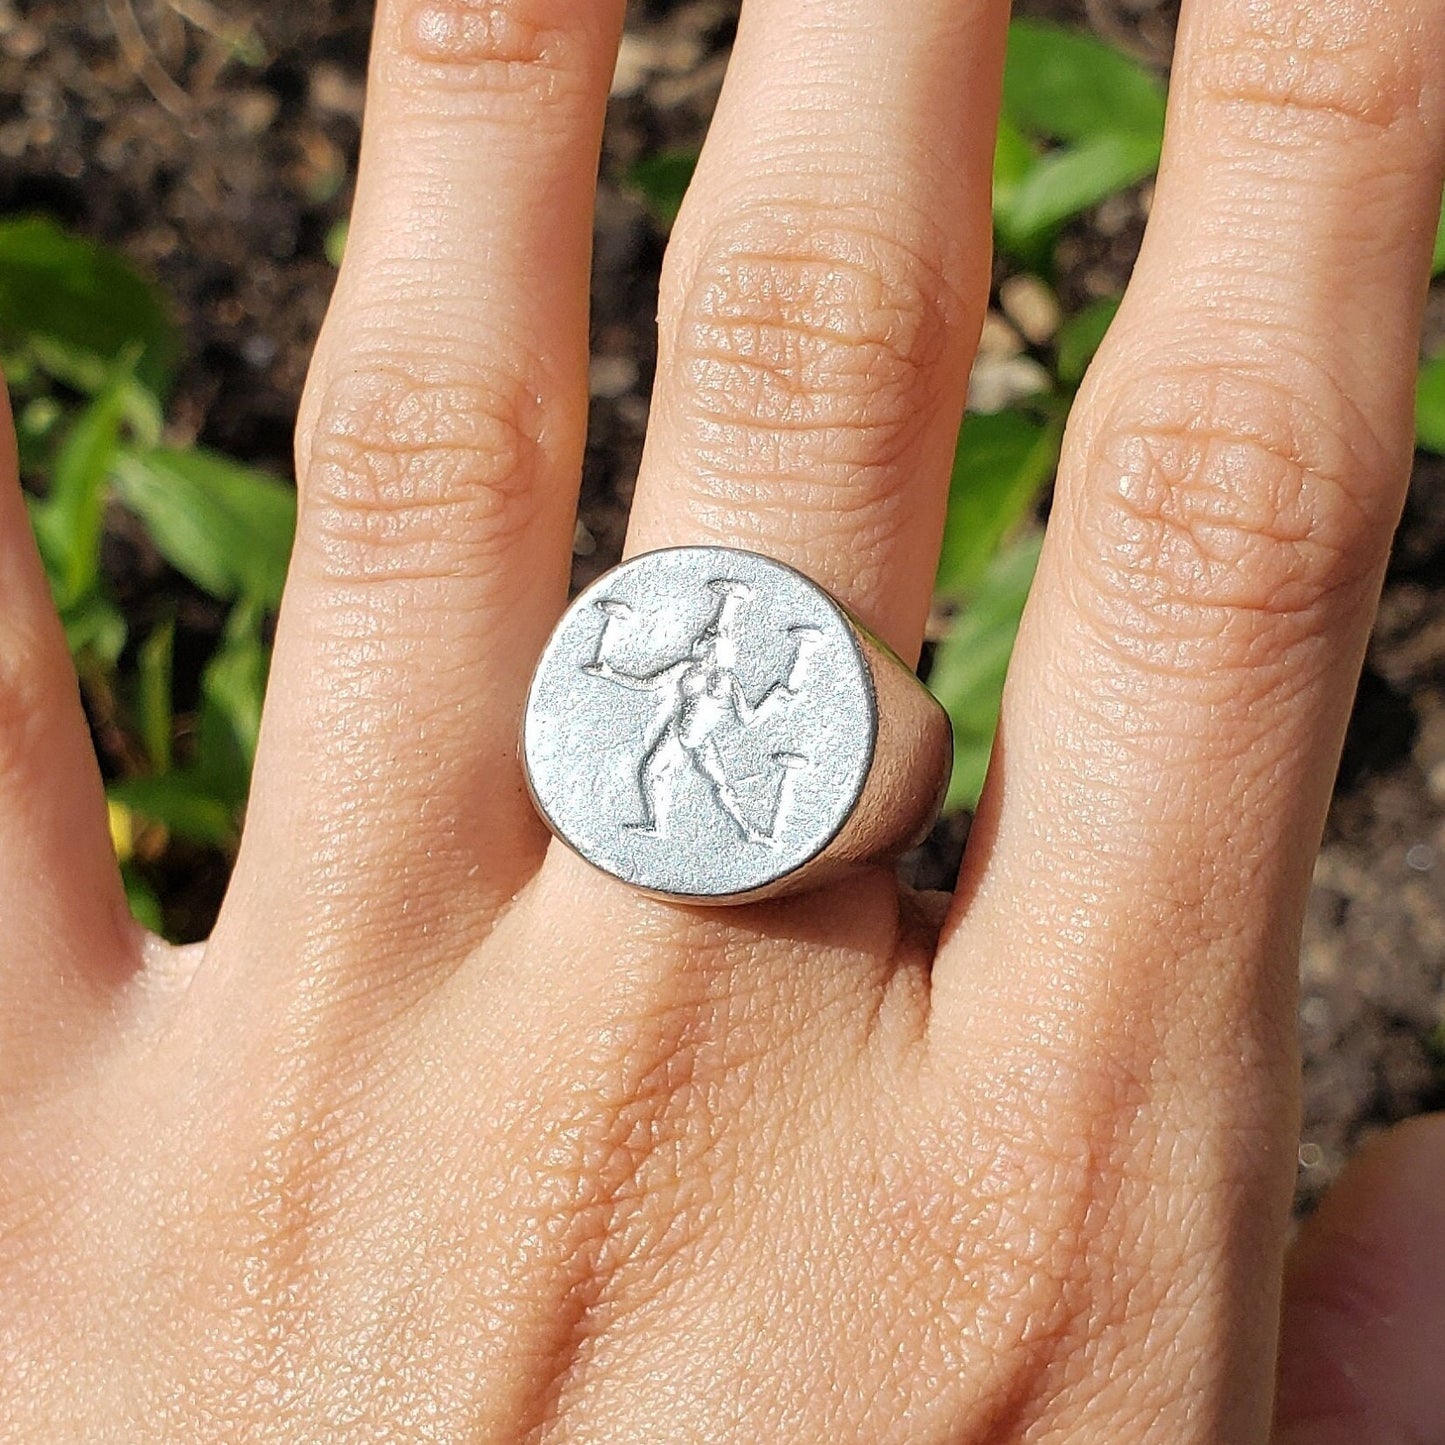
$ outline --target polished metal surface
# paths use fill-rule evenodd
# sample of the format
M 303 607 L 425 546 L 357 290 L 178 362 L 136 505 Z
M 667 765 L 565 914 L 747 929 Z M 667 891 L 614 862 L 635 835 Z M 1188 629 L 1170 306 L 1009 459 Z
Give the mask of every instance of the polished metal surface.
M 692 546 L 644 554 L 623 563 L 573 600 L 538 661 L 525 712 L 522 749 L 528 783 L 541 814 L 560 838 L 595 866 L 653 894 L 698 902 L 739 902 L 799 886 L 915 833 L 932 818 L 947 761 L 947 720 L 906 668 L 870 638 L 822 589 L 788 567 L 750 551 Z M 901 756 L 878 768 L 880 737 L 901 741 L 927 775 L 921 789 Z M 880 724 L 880 697 L 910 715 Z M 884 774 L 895 797 L 880 796 Z

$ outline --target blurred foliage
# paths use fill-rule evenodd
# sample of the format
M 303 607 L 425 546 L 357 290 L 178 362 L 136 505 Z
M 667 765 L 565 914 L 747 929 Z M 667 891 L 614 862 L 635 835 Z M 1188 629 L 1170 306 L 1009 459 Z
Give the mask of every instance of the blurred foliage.
M 278 606 L 295 524 L 295 492 L 281 480 L 165 434 L 165 404 L 182 343 L 163 297 L 118 254 L 36 217 L 0 221 L 0 359 L 11 388 L 22 473 L 33 526 L 100 744 L 114 841 L 137 917 L 157 930 L 165 926 L 159 883 L 172 839 L 230 855 L 240 832 L 268 667 L 270 620 Z M 1030 358 L 1044 381 L 991 415 L 970 411 L 959 433 L 937 587 L 936 642 L 929 681 L 953 718 L 957 748 L 949 806 L 974 806 L 988 765 L 1008 660 L 1039 554 L 1041 502 L 1055 474 L 1068 406 L 1119 305 L 1109 296 L 1081 308 L 1030 341 Z M 1165 107 L 1163 84 L 1139 64 L 1084 33 L 1036 21 L 1011 25 L 994 170 L 994 230 L 1001 266 L 1041 289 L 1055 285 L 1055 242 L 1071 219 L 1152 175 L 1159 158 Z M 177 708 L 175 616 L 139 625 L 120 607 L 101 555 L 125 515 L 167 564 L 225 610 L 225 620 L 184 711 Z M 627 179 L 664 228 L 675 220 L 697 156 L 668 151 L 637 162 Z M 1423 365 L 1418 388 L 1419 445 L 1445 454 L 1445 355 Z M 327 235 L 327 254 L 338 264 L 347 238 L 344 224 Z M 1444 221 L 1435 243 L 1434 270 L 1445 271 Z
M 994 172 L 994 222 L 999 251 L 1028 267 L 1046 266 L 1061 224 L 1111 196 L 1151 176 L 1159 164 L 1166 102 L 1163 85 L 1138 63 L 1086 33 L 1046 23 L 1017 20 L 1010 27 Z
M 1159 159 L 1164 128 L 1165 89 L 1145 67 L 1085 32 L 1043 22 L 1015 20 L 1010 27 L 994 169 L 993 212 L 998 249 L 1030 269 L 1048 265 L 1053 242 L 1065 221 L 1153 174 Z M 697 152 L 671 151 L 643 158 L 633 165 L 625 177 L 661 224 L 673 223 L 696 166 Z
M 22 471 L 34 531 L 74 658 L 100 748 L 110 807 L 111 829 L 136 914 L 151 927 L 163 928 L 164 914 L 154 881 L 173 837 L 229 853 L 234 847 L 247 794 L 268 664 L 267 623 L 278 604 L 294 531 L 295 492 L 282 481 L 200 447 L 164 445 L 161 418 L 181 343 L 164 300 L 121 256 L 36 218 L 0 222 L 0 359 L 11 387 Z M 185 715 L 175 708 L 175 619 L 166 616 L 138 637 L 113 594 L 101 551 L 122 510 L 139 522 L 160 556 L 201 592 L 230 606 L 220 640 L 201 668 L 198 703 Z
M 64 233 L 48 220 L 36 217 L 8 221 L 0 225 L 0 334 L 12 386 L 35 372 L 93 396 L 104 388 L 124 358 L 135 382 L 133 404 L 163 398 L 181 345 L 165 304 L 120 256 L 92 242 Z
M 641 158 L 632 165 L 627 174 L 626 180 L 639 194 L 656 220 L 666 227 L 670 227 L 676 218 L 696 167 L 698 156 L 696 151 L 672 150 Z
M 339 268 L 343 259 L 349 231 L 349 219 L 344 219 L 334 223 L 328 230 L 324 238 L 323 245 L 324 254 L 332 265 Z
M 973 593 L 971 604 L 959 612 L 937 649 L 929 679 L 930 687 L 949 710 L 954 732 L 954 769 L 945 805 L 949 809 L 974 807 L 982 790 L 994 742 L 1007 667 L 1039 555 L 1041 535 L 1036 531 L 995 552 Z
M 1445 352 L 1422 364 L 1417 386 L 1417 441 L 1420 448 L 1445 456 Z M 1445 273 L 1445 212 L 1442 212 L 1433 252 L 1432 275 L 1439 276 Z
M 1047 386 L 999 412 L 966 415 L 957 445 L 937 587 L 939 638 L 928 680 L 954 721 L 956 754 L 947 807 L 973 808 L 982 787 L 1001 701 L 1005 671 L 1039 550 L 1038 513 L 1057 466 L 1064 424 L 1073 396 L 1118 309 L 1119 297 L 1103 297 L 1064 317 L 1056 331 L 1030 348 L 1047 375 Z M 1021 18 L 1010 25 L 993 178 L 993 220 L 1000 270 L 1051 288 L 1056 279 L 1055 245 L 1067 224 L 1109 198 L 1153 177 L 1161 155 L 1166 103 L 1164 83 L 1144 66 L 1085 31 Z M 678 213 L 697 160 L 696 153 L 668 152 L 635 163 L 625 178 L 660 225 L 669 226 Z M 1445 453 L 1445 356 L 1423 366 L 1419 386 L 1419 443 Z M 1445 272 L 1445 223 L 1443 216 L 1434 251 L 1434 271 Z
M 1445 455 L 1445 353 L 1427 362 L 1422 366 L 1417 387 L 1417 442 L 1422 449 Z

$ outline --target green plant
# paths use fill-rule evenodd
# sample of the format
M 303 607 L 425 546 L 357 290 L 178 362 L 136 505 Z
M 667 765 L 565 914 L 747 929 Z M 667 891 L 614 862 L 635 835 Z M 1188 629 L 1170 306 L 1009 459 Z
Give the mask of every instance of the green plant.
M 228 853 L 235 844 L 249 783 L 269 656 L 267 625 L 278 604 L 295 522 L 295 493 L 284 482 L 201 447 L 167 444 L 163 411 L 182 345 L 163 299 L 122 257 L 38 217 L 0 221 L 0 359 L 12 392 L 21 465 L 36 535 L 97 732 L 111 805 L 112 828 L 135 910 L 150 926 L 162 926 L 162 907 L 150 881 L 174 839 Z M 939 632 L 929 680 L 954 720 L 957 760 L 948 805 L 975 805 L 991 750 L 1005 670 L 1039 550 L 1038 504 L 1054 473 L 1068 405 L 1118 305 L 1107 297 L 1079 310 L 1034 349 L 1048 380 L 1041 390 L 1001 412 L 966 417 L 959 436 L 937 585 Z M 1151 174 L 1158 160 L 1164 112 L 1163 87 L 1144 69 L 1086 34 L 1021 20 L 1012 25 L 995 167 L 994 217 L 999 252 L 1010 267 L 1048 285 L 1057 235 L 1071 218 Z M 191 689 L 176 674 L 177 619 L 165 613 L 139 630 L 118 604 L 100 561 L 109 521 L 124 513 L 137 520 L 164 561 L 226 610 Z M 663 226 L 672 224 L 695 166 L 695 153 L 667 152 L 638 162 L 627 177 Z M 1445 453 L 1445 355 L 1423 365 L 1417 390 L 1420 447 Z M 338 226 L 327 239 L 328 256 L 339 262 L 346 231 Z M 1444 218 L 1434 247 L 1434 271 L 1445 272 Z M 182 691 L 195 697 L 178 713 L 175 700 Z
M 1010 26 L 1000 119 L 995 155 L 993 211 L 999 249 L 1033 267 L 1043 263 L 1060 226 L 1074 216 L 1153 174 L 1158 164 L 1164 128 L 1165 92 L 1162 83 L 1141 65 L 1087 33 L 1045 22 L 1015 20 Z M 662 225 L 675 219 L 696 165 L 696 151 L 672 150 L 639 159 L 624 177 Z
M 0 360 L 10 383 L 31 520 L 93 720 L 107 781 L 112 827 L 133 907 L 152 927 L 164 924 L 160 901 L 147 878 L 175 838 L 228 852 L 235 844 L 249 783 L 267 667 L 266 625 L 279 600 L 294 529 L 295 493 L 284 482 L 200 447 L 165 445 L 162 417 L 181 342 L 158 291 L 114 252 L 67 234 L 42 218 L 0 221 Z M 200 591 L 226 605 L 223 624 L 199 676 L 195 708 L 182 716 L 175 711 L 175 618 L 166 615 L 136 636 L 100 563 L 108 522 L 124 511 L 140 523 L 159 555 Z
M 944 805 L 950 810 L 975 807 L 982 789 L 1001 704 L 1005 673 L 1039 554 L 1040 530 L 1035 519 L 1040 499 L 1056 472 L 1065 423 L 1075 392 L 1118 306 L 1112 297 L 1092 304 L 1065 320 L 1048 344 L 1039 348 L 1049 384 L 1014 406 L 994 413 L 965 415 L 955 451 L 942 547 L 935 585 L 935 610 L 944 621 L 927 681 L 954 721 L 955 767 Z
M 944 808 L 951 810 L 976 807 L 985 779 L 997 727 L 1006 672 L 1039 555 L 1041 536 L 1037 530 L 994 553 L 981 576 L 970 603 L 959 611 L 938 647 L 928 681 L 931 688 L 949 711 L 954 733 L 954 764 Z
M 1017 20 L 1010 27 L 994 168 L 994 224 L 999 250 L 1031 266 L 1044 265 L 1060 226 L 1071 218 L 1152 175 L 1158 166 L 1163 136 L 1166 94 L 1161 83 L 1141 65 L 1087 33 L 1042 22 Z
M 663 225 L 670 227 L 676 218 L 696 167 L 699 154 L 694 150 L 669 150 L 639 159 L 627 170 L 626 181 L 641 197 L 654 217 Z
M 1417 442 L 1421 449 L 1445 455 L 1445 354 L 1440 354 L 1422 365 L 1417 385 L 1417 410 L 1416 414 Z
M 1417 441 L 1420 448 L 1435 453 L 1445 455 L 1445 351 L 1422 363 L 1417 385 Z M 1432 264 L 1432 275 L 1439 276 L 1445 273 L 1445 214 L 1443 212 L 1436 236 Z

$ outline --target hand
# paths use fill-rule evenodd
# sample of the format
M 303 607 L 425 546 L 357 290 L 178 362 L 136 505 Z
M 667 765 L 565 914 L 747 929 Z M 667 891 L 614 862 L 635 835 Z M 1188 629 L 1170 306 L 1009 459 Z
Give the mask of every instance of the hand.
M 1167 155 L 1136 280 L 1074 415 L 1042 566 L 1018 646 L 992 780 L 941 936 L 884 870 L 798 900 L 707 913 L 636 897 L 547 843 L 517 772 L 516 724 L 531 665 L 564 600 L 586 410 L 588 216 L 621 0 L 382 0 L 354 227 L 299 425 L 301 515 L 244 846 L 213 940 L 179 951 L 140 938 L 126 918 L 83 719 L 14 486 L 0 511 L 0 1151 L 0 1435 L 23 1441 L 1232 1442 L 1266 1438 L 1295 1131 L 1294 954 L 1302 897 L 1408 463 L 1413 360 L 1445 149 L 1445 9 L 1435 0 L 1192 0 L 1180 36 Z M 749 0 L 720 111 L 664 277 L 661 368 L 629 545 L 733 542 L 783 558 L 827 585 L 902 655 L 917 654 L 953 443 L 988 282 L 990 144 L 1006 19 L 1002 0 Z M 1445 1149 L 1423 1125 L 1299 1259 L 1286 1440 L 1441 1439 L 1445 1394 L 1425 1355 L 1382 1342 L 1380 1315 L 1418 1347 L 1442 1290 L 1439 1248 L 1403 1235 L 1345 1271 L 1334 1243 L 1418 1219 Z M 1435 1290 L 1406 1296 L 1401 1272 L 1430 1267 Z

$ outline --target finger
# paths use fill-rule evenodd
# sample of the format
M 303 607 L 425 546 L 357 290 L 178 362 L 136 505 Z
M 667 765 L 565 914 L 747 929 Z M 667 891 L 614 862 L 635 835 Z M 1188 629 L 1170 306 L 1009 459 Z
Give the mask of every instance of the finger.
M 1351 0 L 1321 7 L 1302 0 L 1194 0 L 1182 17 L 1166 148 L 1147 236 L 1126 303 L 1075 410 L 1044 556 L 1011 671 L 995 773 L 955 918 L 968 914 L 938 976 L 941 1024 L 962 1019 L 982 993 L 1053 1014 L 1091 995 L 1111 1016 L 1182 1022 L 1208 1050 L 1238 1044 L 1237 1028 L 1287 1028 L 1299 911 L 1391 535 L 1408 476 L 1419 325 L 1445 153 L 1445 74 L 1431 60 L 1445 44 L 1445 9 L 1429 0 Z M 972 946 L 1021 921 L 1006 900 L 1025 897 L 1029 939 L 1068 967 L 979 966 Z M 1122 955 L 1152 962 L 1127 979 L 1110 962 Z M 1277 1012 L 1261 1019 L 1261 983 Z
M 888 6 L 869 0 L 748 0 L 709 141 L 669 249 L 662 288 L 658 379 L 628 541 L 629 550 L 711 541 L 749 547 L 793 564 L 833 591 L 903 655 L 918 652 L 936 561 L 949 466 L 988 283 L 990 160 L 1006 11 L 996 0 L 915 0 Z
M 621 0 L 381 0 L 376 23 L 365 139 L 346 259 L 310 377 L 298 440 L 300 517 L 234 904 L 294 929 L 297 919 L 344 915 L 359 947 L 374 955 L 378 929 L 446 953 L 476 933 L 492 907 L 512 894 L 540 854 L 543 835 L 526 799 L 515 757 L 520 705 L 530 667 L 564 599 L 586 415 L 587 298 L 591 213 L 600 130 L 620 26 Z
M 66 644 L 32 539 L 16 471 L 14 438 L 8 406 L 0 400 L 0 699 L 0 1058 L 7 1085 L 43 1066 L 55 1068 L 61 1048 L 84 1040 L 79 1021 L 114 1009 L 114 986 L 127 976 L 137 957 L 137 933 L 131 923 L 108 830 L 100 779 Z
M 1445 10 L 1433 0 L 1192 0 L 1182 13 L 1164 158 L 1142 254 L 1117 326 L 1091 372 L 1070 430 L 1042 563 L 1012 666 L 993 774 L 933 978 L 930 1046 L 960 1081 L 1025 1099 L 1057 1148 L 1088 1150 L 1090 1245 L 1101 1266 L 1082 1297 L 1114 1309 L 1096 1342 L 1134 1398 L 1178 1398 L 1178 1358 L 1200 1334 L 1214 1342 L 1192 1371 L 1197 1417 L 1222 1438 L 1249 1438 L 1266 1406 L 1275 1278 L 1292 1170 L 1295 972 L 1300 916 L 1343 729 L 1410 463 L 1413 374 L 1445 144 Z M 1180 1267 L 1160 1270 L 1163 1243 Z
M 1445 1338 L 1445 1115 L 1435 1115 L 1398 1127 L 1356 1160 L 1304 1230 L 1286 1272 L 1275 1445 L 1395 1445 L 1445 1439 L 1445 1380 L 1440 1371 L 1441 1340 Z

